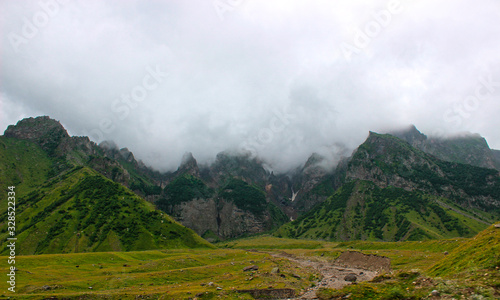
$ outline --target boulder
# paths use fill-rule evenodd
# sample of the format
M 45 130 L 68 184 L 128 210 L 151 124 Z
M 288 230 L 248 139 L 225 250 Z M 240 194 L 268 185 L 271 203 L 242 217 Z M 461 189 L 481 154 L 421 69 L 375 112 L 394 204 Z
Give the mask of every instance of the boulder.
M 349 274 L 347 274 L 344 278 L 345 281 L 354 282 L 356 282 L 357 278 L 355 274 L 353 273 Z
M 256 265 L 251 265 L 253 266 L 248 266 L 243 268 L 243 270 L 244 272 L 249 271 L 256 271 L 260 268 Z

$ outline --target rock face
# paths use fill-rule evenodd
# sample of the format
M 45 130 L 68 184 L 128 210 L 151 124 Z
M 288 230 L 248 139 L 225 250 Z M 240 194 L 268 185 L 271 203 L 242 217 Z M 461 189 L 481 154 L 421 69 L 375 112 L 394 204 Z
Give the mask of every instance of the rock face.
M 105 156 L 109 157 L 116 160 L 121 160 L 134 164 L 138 164 L 133 154 L 128 148 L 124 148 L 118 149 L 118 147 L 114 148 L 108 148 L 107 144 L 103 146 L 104 142 L 99 145 L 100 148 L 105 150 Z
M 226 201 L 222 201 L 218 203 L 213 199 L 194 199 L 190 201 L 182 203 L 174 207 L 169 213 L 173 217 L 187 227 L 193 229 L 196 233 L 210 241 L 214 241 L 218 238 L 222 239 L 233 238 L 246 234 L 256 234 L 268 230 L 271 223 L 270 215 L 265 214 L 261 215 L 257 215 L 239 208 L 232 202 Z
M 308 211 L 317 204 L 324 201 L 335 191 L 334 187 L 335 183 L 333 170 L 328 170 L 325 163 L 325 157 L 313 152 L 304 165 L 287 174 L 278 175 L 270 174 L 266 188 L 270 198 L 291 218 L 295 219 L 300 215 Z
M 256 234 L 267 230 L 271 228 L 271 216 L 266 212 L 260 215 L 258 214 L 254 214 L 249 211 L 238 208 L 233 202 L 223 201 L 219 204 L 221 207 L 217 219 L 219 224 L 218 233 L 221 236 L 225 238 L 234 238 L 242 235 L 243 234 Z
M 165 191 L 157 205 L 184 225 L 194 230 L 199 234 L 209 239 L 224 239 L 237 237 L 244 234 L 253 234 L 269 230 L 274 226 L 280 225 L 276 217 L 266 207 L 274 205 L 266 201 L 265 193 L 258 188 L 239 179 L 233 178 L 214 189 L 210 187 L 202 180 L 189 174 L 184 173 L 172 181 L 165 187 Z M 278 212 L 279 208 L 275 207 Z
M 345 178 L 346 180 L 355 179 L 369 180 L 381 187 L 386 187 L 390 185 L 401 187 L 409 191 L 416 189 L 418 185 L 410 180 L 406 180 L 402 175 L 406 172 L 410 174 L 412 168 L 417 165 L 434 171 L 439 172 L 437 166 L 430 161 L 426 155 L 422 152 L 411 148 L 401 140 L 387 135 L 381 135 L 370 131 L 369 138 L 354 152 L 347 167 Z
M 297 170 L 296 174 L 293 178 L 292 201 L 292 205 L 300 212 L 308 211 L 317 204 L 322 202 L 334 192 L 333 183 L 333 176 L 326 168 L 324 164 L 325 158 L 317 153 L 313 153 L 308 159 L 305 164 L 301 169 Z
M 494 151 L 490 149 L 485 139 L 477 134 L 465 134 L 450 138 L 429 138 L 416 129 L 413 124 L 407 129 L 390 133 L 388 133 L 408 142 L 412 146 L 445 161 L 456 162 L 481 167 L 500 170 L 500 165 L 497 160 Z
M 212 199 L 204 199 L 198 198 L 188 202 L 183 202 L 172 210 L 170 214 L 179 222 L 192 229 L 198 234 L 202 236 L 209 231 L 217 234 L 219 230 L 219 225 L 216 217 L 218 214 L 216 202 Z
M 108 178 L 125 186 L 129 187 L 131 179 L 130 175 L 126 169 L 118 162 L 116 160 L 110 159 L 106 157 L 94 157 L 88 161 L 89 166 L 103 175 Z

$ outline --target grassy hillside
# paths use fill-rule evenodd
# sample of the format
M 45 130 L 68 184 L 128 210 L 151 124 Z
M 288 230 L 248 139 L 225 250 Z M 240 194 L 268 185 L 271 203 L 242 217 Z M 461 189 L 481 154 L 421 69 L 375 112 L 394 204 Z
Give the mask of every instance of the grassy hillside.
M 41 186 L 47 179 L 52 168 L 53 163 L 46 153 L 35 143 L 28 141 L 22 141 L 12 138 L 0 136 L 0 189 L 3 194 L 2 198 L 7 194 L 7 186 L 16 186 L 16 192 L 21 194 L 26 193 Z M 0 213 L 5 212 L 7 205 L 7 201 L 0 201 Z
M 192 231 L 180 225 L 167 216 L 157 211 L 149 204 L 119 184 L 112 182 L 95 171 L 84 167 L 75 167 L 70 171 L 47 182 L 42 187 L 27 194 L 18 193 L 16 219 L 18 242 L 24 246 L 20 248 L 20 254 L 63 253 L 74 252 L 140 250 L 164 248 L 209 247 L 208 243 L 199 237 Z M 0 238 L 6 238 L 6 224 L 2 224 L 0 231 Z M 1 217 L 6 217 L 5 211 Z M 2 253 L 7 253 L 4 248 Z
M 371 182 L 357 180 L 346 184 L 323 203 L 319 205 L 293 222 L 283 225 L 274 235 L 282 237 L 334 240 L 340 241 L 349 240 L 381 240 L 385 241 L 418 240 L 446 238 L 465 236 L 472 236 L 487 227 L 484 223 L 453 205 L 446 199 L 424 194 L 420 192 L 410 192 L 394 187 L 380 188 Z
M 247 249 L 315 249 L 322 248 L 333 245 L 333 243 L 328 243 L 323 241 L 305 240 L 284 238 L 280 238 L 272 236 L 266 234 L 266 235 L 257 236 L 233 240 L 234 241 L 227 241 L 216 244 L 219 247 L 224 248 Z
M 485 269 L 494 269 L 498 270 L 500 267 L 500 228 L 491 225 L 489 228 L 481 232 L 476 236 L 460 246 L 451 251 L 449 255 L 431 268 L 430 273 L 437 276 L 442 276 L 459 275 L 464 272 Z M 500 226 L 499 222 L 496 226 Z

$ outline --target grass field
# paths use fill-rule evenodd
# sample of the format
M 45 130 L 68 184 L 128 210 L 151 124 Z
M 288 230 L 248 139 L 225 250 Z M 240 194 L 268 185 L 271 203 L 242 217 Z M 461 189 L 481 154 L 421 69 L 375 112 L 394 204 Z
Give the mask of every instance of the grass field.
M 16 299 L 42 299 L 51 297 L 76 299 L 86 294 L 91 299 L 95 298 L 118 299 L 135 299 L 139 296 L 163 299 L 187 299 L 203 293 L 202 300 L 216 294 L 223 298 L 232 299 L 248 299 L 248 295 L 238 294 L 234 290 L 261 288 L 292 288 L 298 290 L 308 287 L 316 277 L 311 271 L 298 268 L 287 260 L 272 257 L 264 253 L 255 253 L 242 250 L 219 249 L 215 250 L 180 250 L 96 253 L 51 255 L 20 256 L 16 261 Z M 1 297 L 12 296 L 7 290 L 7 283 L 3 279 L 0 285 Z M 260 267 L 257 271 L 243 271 L 243 268 L 252 265 Z M 271 274 L 271 270 L 278 266 L 281 274 Z M 8 257 L 1 257 L 2 265 L 6 265 Z M 7 273 L 7 269 L 2 267 L 2 273 Z
M 341 243 L 276 238 L 267 235 L 220 243 L 217 249 L 193 250 L 175 250 L 36 255 L 16 257 L 16 294 L 8 292 L 6 280 L 0 281 L 0 298 L 29 299 L 110 299 L 253 299 L 249 294 L 240 293 L 236 290 L 279 288 L 289 288 L 300 292 L 316 284 L 321 275 L 310 269 L 304 268 L 284 258 L 274 257 L 272 253 L 287 253 L 303 259 L 334 261 L 342 251 L 353 250 L 391 257 L 393 272 L 379 275 L 371 282 L 348 286 L 341 290 L 322 289 L 318 293 L 319 299 L 340 299 L 349 295 L 350 299 L 439 299 L 428 296 L 432 290 L 437 290 L 443 299 L 496 299 L 499 295 L 500 282 L 498 254 L 500 230 L 492 226 L 472 239 L 457 239 L 416 242 L 367 242 L 357 241 Z M 1 272 L 7 274 L 7 256 L 0 258 Z M 244 267 L 257 265 L 259 270 L 243 271 Z M 271 272 L 277 267 L 279 272 Z

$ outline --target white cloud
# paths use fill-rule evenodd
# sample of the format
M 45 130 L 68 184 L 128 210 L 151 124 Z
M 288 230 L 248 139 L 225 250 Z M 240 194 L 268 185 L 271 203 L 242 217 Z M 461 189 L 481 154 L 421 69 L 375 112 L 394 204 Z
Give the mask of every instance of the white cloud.
M 491 75 L 496 83 L 500 80 L 500 4 L 494 0 L 468 1 L 400 1 L 401 11 L 393 15 L 348 62 L 341 50 L 342 43 L 354 43 L 357 32 L 366 30 L 388 6 L 391 1 L 288 1 L 232 1 L 235 7 L 224 12 L 224 21 L 220 20 L 212 1 L 178 1 L 65 1 L 38 32 L 15 49 L 8 38 L 15 34 L 22 35 L 25 22 L 44 10 L 37 1 L 3 1 L 0 5 L 2 40 L 0 79 L 2 129 L 20 117 L 43 113 L 59 120 L 74 134 L 83 134 L 98 130 L 101 120 L 110 120 L 115 128 L 103 135 L 130 149 L 150 164 L 171 169 L 178 165 L 185 151 L 191 151 L 200 160 L 208 160 L 221 150 L 238 147 L 244 142 L 257 139 L 259 154 L 280 170 L 303 163 L 311 152 L 343 144 L 350 148 L 356 147 L 366 137 L 368 130 L 378 131 L 413 123 L 425 133 L 472 131 L 486 136 L 491 147 L 500 148 L 498 113 L 500 109 L 500 86 L 496 88 L 462 116 L 457 108 L 475 91 L 482 77 Z M 141 103 L 132 103 L 125 119 L 112 104 L 141 84 L 149 67 L 157 66 L 169 75 L 158 87 L 150 91 Z M 276 113 L 288 109 L 294 115 L 283 129 L 274 131 L 271 139 L 265 135 Z

